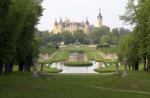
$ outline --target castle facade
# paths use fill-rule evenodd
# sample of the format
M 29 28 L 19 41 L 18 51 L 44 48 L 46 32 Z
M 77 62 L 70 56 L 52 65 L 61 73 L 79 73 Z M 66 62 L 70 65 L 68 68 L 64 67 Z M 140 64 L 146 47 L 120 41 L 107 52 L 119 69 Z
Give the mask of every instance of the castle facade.
M 83 30 L 84 33 L 89 34 L 91 33 L 94 27 L 96 27 L 100 28 L 103 24 L 102 25 L 103 19 L 101 13 L 100 9 L 99 12 L 99 13 L 97 17 L 95 26 L 90 24 L 88 20 L 88 17 L 85 22 L 72 22 L 68 19 L 66 18 L 64 22 L 60 17 L 60 21 L 58 23 L 56 19 L 54 25 L 53 33 L 56 34 L 60 33 L 61 34 L 63 32 L 67 31 L 73 33 L 78 30 Z

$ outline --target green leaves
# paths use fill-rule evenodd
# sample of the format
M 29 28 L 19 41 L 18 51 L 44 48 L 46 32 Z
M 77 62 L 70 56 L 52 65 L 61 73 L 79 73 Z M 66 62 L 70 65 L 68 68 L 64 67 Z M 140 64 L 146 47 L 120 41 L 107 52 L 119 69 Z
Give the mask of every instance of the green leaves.
M 33 58 L 37 57 L 37 53 L 38 45 L 35 41 L 34 38 L 34 33 L 36 29 L 35 26 L 37 25 L 39 18 L 42 14 L 42 11 L 41 0 L 0 0 L 0 48 L 0 58 L 3 63 L 6 64 L 19 62 L 20 60 L 26 62 L 26 60 L 31 59 L 30 62 Z
M 145 60 L 145 58 L 147 59 L 150 55 L 149 49 L 150 49 L 150 17 L 150 4 L 149 0 L 138 0 L 138 4 L 136 6 L 134 2 L 135 1 L 137 0 L 130 0 L 125 14 L 124 18 L 122 18 L 125 22 L 134 23 L 135 25 L 135 27 L 132 34 L 127 37 L 129 38 L 125 40 L 121 46 L 120 44 L 120 52 L 119 52 L 122 56 L 123 57 L 127 57 L 130 64 L 131 65 L 135 65 L 132 63 L 134 63 Z M 149 58 L 148 62 L 150 60 Z M 122 50 L 122 54 L 121 52 Z M 145 63 L 144 65 L 146 65 Z

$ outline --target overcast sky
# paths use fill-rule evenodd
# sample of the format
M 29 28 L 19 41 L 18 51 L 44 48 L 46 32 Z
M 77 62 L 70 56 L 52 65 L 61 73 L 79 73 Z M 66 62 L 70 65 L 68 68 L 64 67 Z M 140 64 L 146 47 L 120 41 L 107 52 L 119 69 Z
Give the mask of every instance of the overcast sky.
M 122 21 L 120 20 L 119 19 L 119 15 L 121 15 L 123 14 L 125 10 L 125 6 L 126 6 L 128 0 L 44 0 L 43 4 L 42 4 L 45 9 L 43 13 L 43 15 L 40 20 L 40 22 L 38 26 L 39 30 L 47 30 L 51 31 L 53 28 L 54 22 L 56 17 L 58 21 L 59 20 L 61 16 L 64 20 L 66 16 L 67 17 L 72 21 L 79 21 L 77 22 L 85 21 L 86 19 L 86 17 L 88 17 L 90 24 L 94 24 L 95 25 L 97 14 L 98 16 L 99 8 L 101 8 L 101 10 L 103 18 L 103 24 L 112 27 L 110 28 L 119 27 L 125 27 L 127 28 L 131 26 L 124 25 Z

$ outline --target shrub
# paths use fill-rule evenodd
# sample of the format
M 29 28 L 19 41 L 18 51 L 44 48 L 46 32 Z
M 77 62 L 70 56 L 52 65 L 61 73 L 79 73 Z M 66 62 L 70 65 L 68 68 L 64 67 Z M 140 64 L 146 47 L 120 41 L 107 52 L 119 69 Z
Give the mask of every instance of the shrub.
M 65 65 L 64 66 L 79 67 L 83 67 L 92 66 L 92 63 L 88 62 L 67 62 L 63 64 Z

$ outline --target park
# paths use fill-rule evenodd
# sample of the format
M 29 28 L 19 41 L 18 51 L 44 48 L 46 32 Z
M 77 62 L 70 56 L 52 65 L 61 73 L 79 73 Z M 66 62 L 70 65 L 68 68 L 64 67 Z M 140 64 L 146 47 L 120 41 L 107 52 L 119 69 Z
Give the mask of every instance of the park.
M 108 5 L 108 0 L 91 0 L 85 3 L 84 0 L 79 2 L 63 0 L 62 1 L 54 0 L 56 1 L 44 0 L 0 0 L 0 98 L 150 98 L 150 24 L 150 4 L 149 0 L 117 0 L 113 2 L 109 1 L 113 5 Z M 72 16 L 72 19 L 67 17 L 64 19 L 61 17 L 55 18 L 66 14 Z M 121 25 L 120 26 L 122 20 L 128 26 Z M 85 20 L 80 16 L 88 16 Z M 45 26 L 51 26 L 50 31 Z M 96 9 L 101 6 L 96 14 Z M 45 29 L 40 29 L 42 25 Z M 115 14 L 119 14 L 119 16 Z
M 89 98 L 93 98 L 98 97 L 102 98 L 107 97 L 114 98 L 114 97 L 118 98 L 122 97 L 123 98 L 129 98 L 133 97 L 140 98 L 149 98 L 150 94 L 149 92 L 150 90 L 149 85 L 150 81 L 149 76 L 150 78 L 150 74 L 146 72 L 142 71 L 142 66 L 141 64 L 141 69 L 138 71 L 129 71 L 128 74 L 129 76 L 126 78 L 122 78 L 122 77 L 121 73 L 124 71 L 124 67 L 120 66 L 119 67 L 119 74 L 115 74 L 116 72 L 116 66 L 114 65 L 110 65 L 108 66 L 103 68 L 99 68 L 97 71 L 101 73 L 87 73 L 89 74 L 81 73 L 68 73 L 57 73 L 60 72 L 56 70 L 47 66 L 44 66 L 43 70 L 43 74 L 41 77 L 40 72 L 40 65 L 37 69 L 37 72 L 39 76 L 35 78 L 32 77 L 33 72 L 27 72 L 23 73 L 21 72 L 17 72 L 17 68 L 14 67 L 14 72 L 11 74 L 4 76 L 0 76 L 0 88 L 1 92 L 0 95 L 4 98 L 16 97 L 27 98 L 35 98 L 33 97 L 40 98 L 46 97 L 55 98 L 85 98 L 83 97 Z M 95 60 L 103 62 L 112 62 L 111 60 L 102 58 L 102 56 L 99 60 L 95 52 L 101 52 L 97 50 L 92 48 L 88 48 L 88 46 L 82 46 L 74 48 L 73 46 L 68 46 L 66 47 L 56 51 L 57 53 L 48 63 L 56 62 L 62 61 L 69 56 L 69 52 L 77 52 L 81 51 L 86 53 L 91 60 Z M 64 55 L 64 52 L 66 52 L 66 55 Z M 45 63 L 46 65 L 46 62 L 42 62 Z

